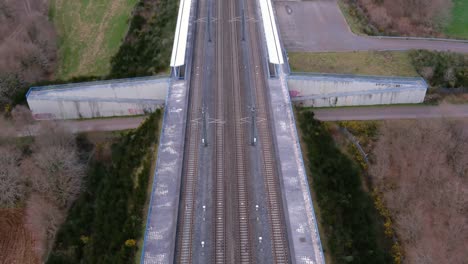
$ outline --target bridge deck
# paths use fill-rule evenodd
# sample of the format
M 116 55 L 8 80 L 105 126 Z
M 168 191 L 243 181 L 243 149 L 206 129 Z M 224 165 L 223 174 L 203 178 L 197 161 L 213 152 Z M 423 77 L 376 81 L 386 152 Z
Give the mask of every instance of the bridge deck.
M 141 263 L 171 263 L 174 257 L 174 253 L 177 218 L 177 212 L 179 201 L 183 152 L 186 114 L 187 110 L 187 90 L 185 81 L 180 81 L 172 84 L 167 98 L 157 163 L 153 185 L 143 248 Z
M 283 195 L 285 202 L 285 212 L 287 221 L 291 254 L 296 263 L 325 263 L 311 197 L 299 142 L 299 138 L 296 129 L 294 117 L 286 81 L 286 76 L 280 68 L 278 79 L 269 79 L 269 89 L 274 122 L 274 127 L 278 152 L 278 159 L 280 166 Z

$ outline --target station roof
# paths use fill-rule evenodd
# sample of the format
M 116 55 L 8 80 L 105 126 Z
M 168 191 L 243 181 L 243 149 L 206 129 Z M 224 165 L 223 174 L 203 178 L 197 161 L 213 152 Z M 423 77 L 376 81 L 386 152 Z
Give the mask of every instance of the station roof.
M 260 6 L 263 23 L 269 58 L 269 61 L 274 64 L 283 64 L 284 62 L 282 51 L 279 38 L 275 16 L 272 6 L 271 0 L 260 0 Z
M 180 4 L 179 9 L 176 29 L 175 33 L 172 53 L 171 58 L 170 67 L 176 67 L 181 66 L 185 64 L 185 57 L 187 45 L 188 32 L 189 24 L 190 13 L 192 2 L 192 0 L 180 0 Z

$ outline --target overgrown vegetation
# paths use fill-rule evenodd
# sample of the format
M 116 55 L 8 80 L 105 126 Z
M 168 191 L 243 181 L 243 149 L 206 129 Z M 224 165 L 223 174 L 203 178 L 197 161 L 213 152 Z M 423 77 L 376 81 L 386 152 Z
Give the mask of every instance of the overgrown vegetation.
M 337 148 L 325 124 L 315 119 L 313 113 L 308 111 L 298 113 L 298 118 L 302 134 L 302 138 L 307 150 L 307 157 L 310 163 L 309 172 L 309 181 L 317 197 L 317 202 L 320 209 L 320 217 L 328 243 L 328 249 L 334 263 L 392 263 L 391 248 L 391 242 L 384 236 L 384 230 L 377 211 L 374 207 L 372 197 L 363 190 L 359 168 L 344 154 Z
M 355 0 L 338 0 L 338 4 L 349 26 L 353 33 L 360 35 L 382 35 L 382 32 L 379 32 L 375 25 L 371 24 L 368 19 L 363 9 L 359 6 Z
M 370 173 L 374 186 L 373 194 L 379 204 L 379 210 L 382 215 L 387 215 L 386 225 L 393 226 L 401 242 L 405 257 L 404 262 L 412 264 L 425 263 L 464 263 L 468 258 L 466 247 L 468 240 L 468 229 L 466 225 L 466 218 L 468 199 L 468 184 L 467 180 L 468 170 L 468 157 L 465 153 L 468 148 L 468 123 L 466 119 L 452 120 L 440 119 L 430 120 L 406 120 L 384 121 L 379 129 L 379 138 L 372 152 L 372 162 L 370 168 Z M 380 205 L 385 204 L 386 209 Z
M 454 88 L 455 87 L 468 87 L 468 55 L 449 52 L 441 52 L 421 50 L 410 51 L 410 57 L 413 64 L 420 75 L 425 78 L 432 87 Z
M 0 208 L 17 208 L 24 212 L 24 225 L 30 232 L 35 244 L 22 250 L 33 251 L 38 260 L 45 259 L 53 244 L 57 230 L 64 220 L 68 210 L 82 190 L 87 158 L 85 154 L 78 148 L 75 136 L 56 123 L 40 123 L 38 130 L 29 130 L 32 120 L 30 112 L 26 107 L 17 107 L 12 111 L 10 120 L 0 119 L 2 130 L 0 134 Z M 17 132 L 23 131 L 25 137 L 17 138 Z M 0 240 L 0 244 L 6 242 Z
M 86 178 L 86 191 L 82 193 L 71 209 L 66 221 L 58 233 L 56 243 L 47 263 L 132 263 L 138 250 L 136 241 L 141 238 L 144 215 L 143 209 L 146 199 L 151 165 L 153 161 L 158 138 L 158 129 L 161 111 L 159 110 L 150 116 L 137 130 L 131 131 L 123 135 L 119 142 L 113 145 L 111 158 L 104 155 L 101 148 L 97 148 L 95 154 L 97 158 L 92 163 Z
M 375 75 L 398 76 L 416 76 L 418 75 L 413 66 L 407 52 L 392 52 L 388 51 L 382 52 L 373 51 L 369 52 L 336 52 L 318 53 L 296 52 L 292 52 L 288 54 L 289 58 L 289 62 L 293 71 L 300 72 L 312 72 L 333 73 L 354 74 Z
M 15 1 L 0 1 L 0 8 L 0 111 L 2 111 L 5 105 L 13 103 L 17 94 L 30 84 L 38 81 L 47 80 L 54 71 L 56 66 L 56 56 L 57 42 L 55 30 L 53 24 L 48 20 L 47 13 L 48 6 L 46 1 L 38 1 L 19 0 Z
M 131 23 L 129 32 L 124 42 L 117 53 L 112 59 L 111 63 L 112 67 L 110 77 L 115 78 L 153 75 L 167 70 L 170 62 L 170 55 L 172 48 L 174 31 L 176 26 L 176 22 L 178 6 L 178 1 L 160 0 L 147 1 L 141 0 Z M 154 11 L 148 13 L 147 9 Z
M 396 0 L 342 0 L 340 5 L 353 30 L 371 35 L 396 35 L 413 36 L 440 37 L 444 36 L 444 27 L 448 24 L 451 13 L 452 0 L 416 0 L 412 1 Z

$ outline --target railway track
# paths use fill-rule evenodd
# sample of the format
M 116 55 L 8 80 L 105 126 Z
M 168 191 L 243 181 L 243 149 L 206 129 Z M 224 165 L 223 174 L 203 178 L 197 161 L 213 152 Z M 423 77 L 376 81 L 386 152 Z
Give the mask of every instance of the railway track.
M 186 132 L 183 177 L 177 234 L 176 263 L 193 263 L 197 261 L 193 256 L 194 235 L 197 192 L 197 180 L 199 176 L 199 153 L 201 149 L 201 122 L 195 121 L 200 119 L 203 100 L 203 86 L 214 94 L 214 102 L 209 102 L 213 108 L 214 123 L 210 128 L 214 135 L 208 148 L 212 156 L 212 226 L 212 241 L 208 241 L 211 251 L 211 261 L 216 264 L 231 263 L 253 263 L 255 258 L 252 250 L 256 241 L 252 236 L 252 225 L 250 199 L 250 183 L 253 170 L 247 154 L 249 146 L 246 136 L 249 130 L 242 122 L 244 116 L 248 115 L 246 99 L 250 88 L 255 95 L 255 103 L 258 110 L 258 119 L 264 120 L 257 127 L 261 157 L 261 171 L 265 185 L 272 257 L 274 263 L 289 263 L 289 255 L 275 155 L 274 145 L 270 121 L 264 60 L 257 24 L 249 23 L 248 28 L 250 52 L 247 59 L 252 67 L 241 64 L 243 53 L 241 49 L 241 0 L 228 0 L 224 1 L 214 1 L 216 21 L 214 35 L 215 76 L 208 81 L 203 78 L 206 67 L 205 62 L 206 30 L 205 26 L 197 26 L 194 51 L 195 53 L 190 87 L 189 112 Z M 207 17 L 209 0 L 200 0 L 198 7 L 198 18 Z M 249 17 L 256 17 L 255 8 L 255 1 L 245 1 Z M 245 78 L 244 67 L 249 67 L 251 77 Z M 252 80 L 241 85 L 243 79 Z
M 201 129 L 200 121 L 202 105 L 202 89 L 205 64 L 204 61 L 205 45 L 204 41 L 205 31 L 203 27 L 198 27 L 199 31 L 195 39 L 195 51 L 194 62 L 192 68 L 190 87 L 188 120 L 186 128 L 186 133 L 191 136 L 186 137 L 185 142 L 184 163 L 181 190 L 181 196 L 177 231 L 176 258 L 176 263 L 192 263 L 192 259 L 193 255 L 192 248 L 194 229 L 194 221 L 196 214 L 196 209 L 197 185 L 199 170 L 199 153 L 201 142 Z M 198 15 L 203 16 L 206 12 L 206 7 L 205 0 L 200 0 L 198 7 Z
M 263 36 L 258 28 L 258 23 L 249 23 L 250 57 L 252 61 L 251 65 L 255 65 L 254 74 L 254 89 L 257 112 L 257 118 L 265 121 L 256 123 L 262 156 L 262 171 L 266 192 L 270 230 L 273 259 L 274 263 L 289 263 L 290 259 L 285 218 L 283 209 L 281 192 L 278 171 L 274 146 L 274 141 L 272 133 L 271 116 L 269 105 L 269 99 L 267 96 L 267 85 L 265 76 L 266 72 L 265 66 L 265 61 L 262 57 L 264 54 L 260 39 Z M 256 1 L 251 1 L 247 0 L 246 8 L 248 17 L 258 17 L 256 14 Z
M 236 21 L 238 8 L 237 1 L 232 0 L 228 1 L 218 1 L 217 10 L 218 21 L 217 32 L 217 46 L 216 50 L 217 64 L 217 81 L 215 91 L 217 100 L 215 110 L 217 119 L 226 121 L 225 125 L 221 124 L 216 124 L 215 143 L 215 156 L 216 160 L 215 171 L 215 210 L 214 229 L 215 244 L 214 263 L 252 263 L 251 240 L 249 208 L 248 179 L 247 175 L 248 165 L 245 152 L 246 144 L 244 129 L 241 122 L 243 116 L 242 89 L 240 84 L 239 61 L 240 57 L 239 44 L 240 39 L 238 25 Z
M 231 42 L 233 45 L 231 50 L 233 66 L 233 87 L 231 101 L 233 104 L 232 111 L 228 111 L 233 114 L 232 118 L 233 132 L 233 138 L 235 145 L 234 151 L 235 155 L 235 165 L 233 178 L 235 182 L 236 190 L 237 191 L 235 195 L 237 203 L 235 212 L 236 226 L 235 234 L 237 234 L 235 246 L 237 263 L 252 263 L 251 244 L 251 237 L 249 207 L 249 193 L 247 171 L 246 149 L 248 145 L 245 139 L 245 129 L 242 125 L 241 121 L 244 113 L 245 105 L 243 104 L 244 94 L 243 92 L 247 87 L 242 88 L 240 84 L 240 68 L 239 61 L 242 53 L 239 48 L 241 37 L 239 33 L 238 23 L 234 20 L 241 15 L 237 12 L 239 5 L 234 0 L 228 1 L 231 6 L 230 11 L 231 31 Z
M 226 235 L 225 200 L 224 194 L 225 182 L 225 169 L 224 140 L 224 124 L 221 122 L 216 122 L 215 127 L 214 140 L 215 144 L 214 149 L 214 156 L 215 162 L 213 176 L 214 174 L 214 198 L 214 217 L 213 221 L 214 227 L 214 246 L 213 263 L 225 263 L 226 257 L 226 243 L 225 239 Z M 217 78 L 214 84 L 214 89 L 216 101 L 214 109 L 215 113 L 215 118 L 218 120 L 224 120 L 224 102 L 223 89 L 224 85 L 223 80 L 224 73 L 223 68 L 224 63 L 223 48 L 223 29 L 220 25 L 225 24 L 222 17 L 223 11 L 223 1 L 217 1 L 217 10 L 216 14 L 218 18 L 218 22 L 216 28 L 216 46 L 215 50 L 216 62 L 216 70 Z

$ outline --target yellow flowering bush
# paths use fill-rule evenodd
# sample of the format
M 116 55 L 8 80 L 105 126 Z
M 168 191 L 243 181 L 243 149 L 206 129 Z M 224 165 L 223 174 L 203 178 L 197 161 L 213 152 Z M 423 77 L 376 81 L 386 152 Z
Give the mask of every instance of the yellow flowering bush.
M 81 235 L 80 237 L 80 241 L 81 240 L 83 244 L 87 244 L 89 241 L 89 236 Z
M 125 246 L 129 247 L 133 247 L 136 246 L 136 240 L 132 239 L 129 239 L 125 241 Z
M 377 210 L 381 216 L 384 220 L 384 232 L 387 237 L 392 238 L 395 236 L 393 222 L 391 218 L 390 212 L 384 203 L 380 193 L 378 191 L 375 187 L 372 192 L 372 196 L 374 200 L 374 205 Z M 402 250 L 400 244 L 395 240 L 392 246 L 392 253 L 393 259 L 395 264 L 401 264 L 403 253 L 402 255 Z

